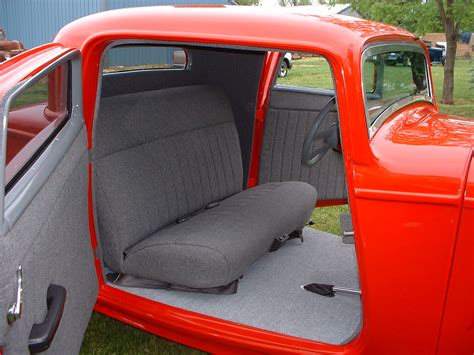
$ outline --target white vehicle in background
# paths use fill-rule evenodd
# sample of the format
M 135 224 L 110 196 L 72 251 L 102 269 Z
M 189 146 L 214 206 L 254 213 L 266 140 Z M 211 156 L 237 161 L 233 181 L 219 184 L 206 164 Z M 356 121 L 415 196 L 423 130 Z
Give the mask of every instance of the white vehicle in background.
M 443 56 L 445 59 L 446 55 L 447 42 L 436 42 L 436 46 L 437 48 L 441 48 L 443 51 Z
M 280 65 L 279 77 L 283 77 L 283 78 L 287 76 L 288 72 L 292 67 L 293 63 L 292 62 L 292 54 L 289 52 L 287 52 L 284 56 L 282 61 Z

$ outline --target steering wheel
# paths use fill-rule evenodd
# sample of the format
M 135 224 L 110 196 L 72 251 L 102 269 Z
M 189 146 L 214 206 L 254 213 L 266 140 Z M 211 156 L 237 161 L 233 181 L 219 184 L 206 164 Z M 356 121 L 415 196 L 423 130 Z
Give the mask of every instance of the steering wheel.
M 336 104 L 336 98 L 334 95 L 323 108 L 318 115 L 309 130 L 304 140 L 302 154 L 302 164 L 308 167 L 312 166 L 322 159 L 329 149 L 340 150 L 339 126 L 337 122 L 333 124 L 325 130 L 319 131 L 322 122 L 326 120 L 331 109 L 333 109 Z M 323 140 L 316 148 L 314 145 L 316 140 Z

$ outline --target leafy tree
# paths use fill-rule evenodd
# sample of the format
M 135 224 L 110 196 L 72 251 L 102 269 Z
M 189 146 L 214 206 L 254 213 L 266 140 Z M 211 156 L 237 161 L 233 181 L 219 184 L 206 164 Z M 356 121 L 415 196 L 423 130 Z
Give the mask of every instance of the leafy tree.
M 454 85 L 454 71 L 455 59 L 457 48 L 457 40 L 461 26 L 467 22 L 471 25 L 474 20 L 474 13 L 472 4 L 470 0 L 436 0 L 437 5 L 446 37 L 447 46 L 446 51 L 446 60 L 444 70 L 444 78 L 443 95 L 442 100 L 449 105 L 454 103 L 453 97 Z
M 458 35 L 460 30 L 472 30 L 474 19 L 474 6 L 472 0 L 328 0 L 328 4 L 343 3 L 350 3 L 353 9 L 359 12 L 363 17 L 374 20 L 402 27 L 414 33 L 423 34 L 427 32 L 445 32 L 447 45 L 446 52 L 446 60 L 444 70 L 444 83 L 442 101 L 447 104 L 453 104 L 454 74 L 454 69 Z
M 250 6 L 252 6 L 259 5 L 259 0 L 234 0 L 237 5 Z
M 292 6 L 299 6 L 310 5 L 312 4 L 311 0 L 279 0 L 280 7 L 281 6 L 285 7 Z

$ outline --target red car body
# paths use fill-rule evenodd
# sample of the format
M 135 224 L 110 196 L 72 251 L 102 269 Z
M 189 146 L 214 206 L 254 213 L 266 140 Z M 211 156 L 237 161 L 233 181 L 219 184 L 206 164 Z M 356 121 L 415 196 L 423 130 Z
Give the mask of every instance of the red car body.
M 353 217 L 363 310 L 363 323 L 359 335 L 347 344 L 336 346 L 288 336 L 246 326 L 158 303 L 118 290 L 104 283 L 100 260 L 96 260 L 100 291 L 94 310 L 136 327 L 190 346 L 212 352 L 267 353 L 361 353 L 370 354 L 400 352 L 403 348 L 405 353 L 473 353 L 474 347 L 474 123 L 467 119 L 439 114 L 437 104 L 415 103 L 394 113 L 380 128 L 372 139 L 368 138 L 361 81 L 361 57 L 364 46 L 377 42 L 415 42 L 427 49 L 421 41 L 406 31 L 389 26 L 357 19 L 303 14 L 247 8 L 213 7 L 171 7 L 121 10 L 95 15 L 73 22 L 62 29 L 53 42 L 21 54 L 2 65 L 2 84 L 0 96 L 11 86 L 31 76 L 65 53 L 78 49 L 82 57 L 83 110 L 90 148 L 101 54 L 112 41 L 128 39 L 269 48 L 261 78 L 256 111 L 249 188 L 257 183 L 259 158 L 269 90 L 279 59 L 277 50 L 311 52 L 326 57 L 333 69 L 338 106 L 350 205 Z M 89 181 L 90 234 L 93 248 L 97 247 L 92 207 L 92 192 Z M 28 123 L 28 114 L 25 110 L 24 123 Z M 89 180 L 93 173 L 89 165 Z

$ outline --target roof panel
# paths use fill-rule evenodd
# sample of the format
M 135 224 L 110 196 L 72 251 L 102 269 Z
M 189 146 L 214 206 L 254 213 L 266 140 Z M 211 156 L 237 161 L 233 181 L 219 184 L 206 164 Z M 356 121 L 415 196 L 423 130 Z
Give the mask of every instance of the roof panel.
M 362 45 L 370 38 L 382 36 L 401 36 L 414 38 L 409 32 L 390 26 L 356 18 L 337 15 L 317 15 L 317 9 L 310 10 L 294 8 L 288 9 L 236 6 L 162 6 L 158 7 L 136 8 L 115 10 L 89 16 L 78 20 L 68 25 L 61 30 L 55 40 L 67 46 L 80 48 L 91 39 L 113 34 L 115 38 L 150 38 L 174 40 L 184 39 L 193 42 L 201 42 L 206 38 L 215 43 L 238 44 L 253 46 L 263 46 L 270 45 L 275 48 L 286 48 L 290 44 L 313 47 L 316 43 L 320 47 L 344 49 Z

